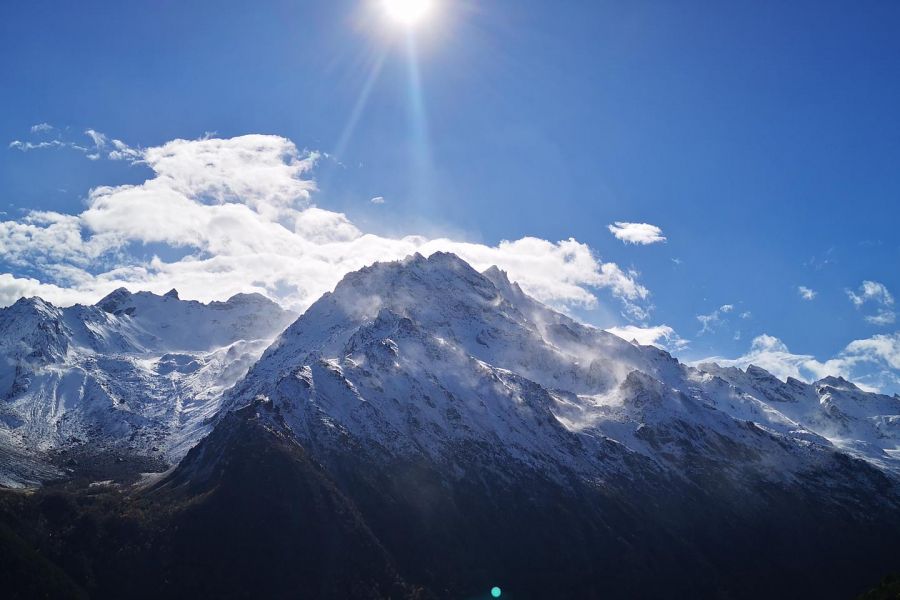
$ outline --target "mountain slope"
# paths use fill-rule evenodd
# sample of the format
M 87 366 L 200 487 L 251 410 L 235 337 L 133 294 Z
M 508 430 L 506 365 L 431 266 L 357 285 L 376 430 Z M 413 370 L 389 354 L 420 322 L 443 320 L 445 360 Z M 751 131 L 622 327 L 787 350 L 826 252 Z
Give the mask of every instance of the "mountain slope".
M 719 376 L 685 366 L 658 349 L 637 346 L 575 322 L 532 301 L 494 269 L 481 275 L 453 255 L 438 254 L 370 267 L 349 275 L 290 326 L 226 397 L 226 406 L 241 406 L 262 399 L 271 404 L 274 416 L 359 506 L 376 535 L 411 570 L 403 575 L 432 586 L 456 582 L 458 594 L 477 589 L 475 564 L 460 560 L 466 548 L 489 546 L 503 563 L 473 551 L 470 556 L 537 589 L 552 590 L 550 573 L 573 577 L 572 596 L 598 593 L 600 581 L 618 581 L 620 593 L 631 583 L 654 575 L 685 594 L 754 596 L 768 584 L 740 577 L 745 560 L 761 561 L 784 581 L 799 581 L 801 565 L 822 577 L 823 589 L 853 591 L 852 584 L 838 585 L 827 570 L 855 556 L 847 550 L 882 549 L 876 531 L 897 531 L 900 494 L 892 469 L 847 454 L 826 437 L 781 413 L 771 399 L 753 397 Z M 629 556 L 624 580 L 599 567 L 620 556 Z M 536 557 L 522 555 L 520 548 L 545 547 Z M 564 548 L 555 544 L 577 539 L 584 543 Z M 666 558 L 651 553 L 651 548 L 668 548 Z M 727 574 L 696 580 L 697 573 Z M 483 532 L 494 530 L 493 546 Z
M 234 383 L 293 316 L 260 295 L 238 295 L 228 301 L 208 304 L 179 300 L 175 291 L 163 296 L 120 289 L 93 306 L 56 307 L 37 298 L 23 299 L 0 312 L 0 481 L 5 485 L 27 484 L 61 475 L 66 471 L 83 471 L 87 465 L 99 477 L 111 469 L 153 469 L 176 461 L 208 431 L 208 422 L 217 412 L 222 391 Z

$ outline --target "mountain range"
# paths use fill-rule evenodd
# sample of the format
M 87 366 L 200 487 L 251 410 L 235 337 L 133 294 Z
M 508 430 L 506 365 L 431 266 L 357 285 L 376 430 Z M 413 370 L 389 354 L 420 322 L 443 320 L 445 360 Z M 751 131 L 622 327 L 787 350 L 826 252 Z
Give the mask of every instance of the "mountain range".
M 897 567 L 900 544 L 900 398 L 868 392 L 841 378 L 781 381 L 762 369 L 683 364 L 661 348 L 636 344 L 573 319 L 534 300 L 495 266 L 480 274 L 452 253 L 371 265 L 349 275 L 298 317 L 258 294 L 207 304 L 181 300 L 174 290 L 163 296 L 117 290 L 93 306 L 56 307 L 33 297 L 0 311 L 0 483 L 11 489 L 0 496 L 0 556 L 23 598 L 36 593 L 55 596 L 142 597 L 487 598 L 495 585 L 509 598 L 848 598 Z

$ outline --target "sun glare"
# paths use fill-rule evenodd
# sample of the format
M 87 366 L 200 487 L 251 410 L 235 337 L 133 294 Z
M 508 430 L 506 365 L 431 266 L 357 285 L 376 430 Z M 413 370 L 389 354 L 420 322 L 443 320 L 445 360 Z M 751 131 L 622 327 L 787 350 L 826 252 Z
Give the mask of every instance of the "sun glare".
M 383 3 L 387 15 L 393 20 L 408 27 L 411 27 L 422 21 L 432 9 L 433 0 L 384 0 Z

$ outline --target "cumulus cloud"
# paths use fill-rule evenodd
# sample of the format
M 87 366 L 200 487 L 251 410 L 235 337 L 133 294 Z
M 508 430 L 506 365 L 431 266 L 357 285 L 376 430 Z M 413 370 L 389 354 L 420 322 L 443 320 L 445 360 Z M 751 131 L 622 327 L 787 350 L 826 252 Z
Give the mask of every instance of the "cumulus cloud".
M 14 303 L 18 298 L 37 296 L 44 298 L 55 298 L 60 304 L 89 303 L 96 301 L 94 294 L 73 289 L 69 289 L 51 284 L 45 284 L 35 279 L 29 278 L 19 278 L 7 273 L 0 273 L 0 306 L 7 306 Z
M 819 362 L 813 356 L 792 354 L 787 346 L 779 339 L 766 333 L 753 339 L 750 350 L 744 355 L 735 359 L 726 359 L 718 357 L 708 359 L 701 362 L 715 362 L 723 366 L 735 366 L 743 369 L 752 364 L 765 369 L 784 381 L 789 377 L 807 381 L 820 378 L 826 374 L 837 375 L 843 375 L 847 373 L 837 370 L 829 373 L 824 364 Z
M 667 238 L 663 236 L 661 228 L 657 226 L 646 223 L 616 222 L 608 227 L 609 231 L 618 239 L 626 243 L 646 245 L 656 243 L 665 242 Z
M 697 362 L 714 362 L 724 366 L 746 367 L 752 364 L 765 369 L 782 380 L 792 377 L 799 380 L 810 382 L 829 376 L 843 377 L 868 390 L 893 391 L 900 388 L 900 332 L 889 335 L 877 335 L 870 338 L 853 341 L 835 356 L 822 362 L 812 355 L 793 354 L 784 342 L 773 336 L 764 334 L 755 338 L 746 354 L 735 359 L 716 357 Z
M 683 349 L 688 345 L 687 341 L 679 337 L 673 328 L 667 325 L 662 325 L 646 327 L 642 327 L 633 325 L 625 325 L 627 326 L 614 327 L 605 330 L 628 341 L 635 341 L 641 345 L 654 345 L 661 348 L 669 350 L 679 350 Z
M 896 314 L 893 309 L 894 303 L 894 298 L 885 285 L 878 282 L 865 280 L 857 291 L 846 289 L 848 297 L 856 308 L 860 309 L 867 305 L 874 305 L 876 312 L 864 317 L 867 322 L 880 326 L 889 325 L 895 322 Z
M 809 301 L 813 300 L 817 296 L 817 292 L 805 286 L 798 286 L 798 292 L 800 296 L 803 300 Z
M 270 135 L 250 135 L 227 139 L 175 140 L 154 148 L 138 149 L 99 137 L 121 159 L 144 163 L 154 175 L 140 184 L 97 187 L 88 193 L 86 210 L 76 215 L 35 211 L 16 221 L 0 221 L 0 262 L 15 267 L 28 267 L 35 280 L 5 275 L 2 302 L 9 303 L 18 295 L 38 294 L 56 303 L 91 302 L 119 286 L 162 293 L 174 287 L 185 297 L 206 301 L 225 298 L 237 292 L 261 292 L 298 311 L 305 308 L 349 272 L 379 260 L 395 260 L 416 252 L 428 255 L 438 250 L 454 252 L 480 270 L 497 264 L 533 296 L 561 308 L 597 305 L 596 290 L 604 289 L 621 300 L 625 314 L 638 319 L 647 318 L 649 290 L 637 281 L 637 274 L 598 259 L 588 246 L 573 239 L 556 242 L 530 237 L 487 245 L 452 239 L 419 236 L 385 237 L 362 231 L 343 214 L 312 205 L 315 183 L 310 176 L 319 155 L 301 151 L 288 139 Z M 143 258 L 150 244 L 165 247 L 164 257 Z

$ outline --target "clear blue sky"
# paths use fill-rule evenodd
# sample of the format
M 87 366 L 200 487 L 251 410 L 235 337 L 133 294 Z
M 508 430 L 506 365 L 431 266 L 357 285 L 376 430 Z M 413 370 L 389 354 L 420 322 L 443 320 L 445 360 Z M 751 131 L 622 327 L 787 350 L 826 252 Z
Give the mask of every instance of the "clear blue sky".
M 134 146 L 149 147 L 174 139 L 261 133 L 285 136 L 298 146 L 338 154 L 321 161 L 313 174 L 321 189 L 312 198 L 322 208 L 343 212 L 360 228 L 374 233 L 451 232 L 489 244 L 530 235 L 554 241 L 574 237 L 607 261 L 638 270 L 655 306 L 648 324 L 668 324 L 691 344 L 681 352 L 687 358 L 741 355 L 762 332 L 778 337 L 795 353 L 833 358 L 852 340 L 896 335 L 897 323 L 872 324 L 864 317 L 893 309 L 882 294 L 856 308 L 847 293 L 868 280 L 900 294 L 900 2 L 665 2 L 545 1 L 529 0 L 441 1 L 440 20 L 418 31 L 419 116 L 403 44 L 375 33 L 361 19 L 363 0 L 241 2 L 217 1 L 54 2 L 36 1 L 0 4 L 0 211 L 17 220 L 29 209 L 80 213 L 90 187 L 140 182 L 148 176 L 145 166 L 86 158 L 68 149 L 22 152 L 5 144 L 27 138 L 36 123 L 53 124 L 64 138 L 84 142 L 82 131 L 91 127 Z M 665 244 L 624 245 L 606 229 L 614 221 L 647 222 L 662 228 Z M 385 61 L 343 149 L 338 146 L 378 55 Z M 735 307 L 705 334 L 697 317 L 724 305 Z M 21 265 L 5 265 L 0 256 L 0 272 L 29 275 Z M 608 317 L 586 311 L 580 317 L 606 327 Z M 798 285 L 815 290 L 814 300 L 802 300 Z M 374 195 L 386 198 L 384 206 L 368 202 Z

